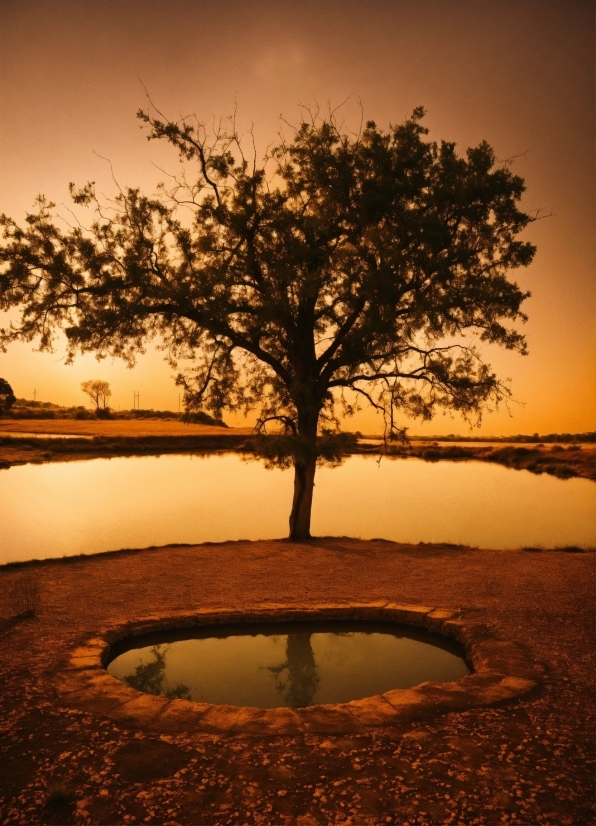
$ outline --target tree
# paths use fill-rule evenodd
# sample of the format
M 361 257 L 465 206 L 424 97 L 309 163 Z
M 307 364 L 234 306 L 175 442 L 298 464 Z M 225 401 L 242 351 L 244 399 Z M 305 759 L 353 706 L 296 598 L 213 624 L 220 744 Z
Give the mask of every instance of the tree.
M 92 183 L 70 191 L 76 204 L 97 210 L 92 226 L 62 227 L 54 216 L 54 205 L 42 198 L 23 229 L 4 215 L 0 284 L 0 308 L 22 307 L 21 321 L 3 331 L 1 341 L 40 339 L 41 349 L 50 349 L 58 328 L 65 329 L 70 359 L 77 350 L 119 356 L 132 363 L 147 341 L 157 336 L 171 364 L 177 365 L 188 409 L 206 408 L 219 418 L 223 410 L 259 409 L 258 433 L 277 425 L 277 439 L 257 439 L 257 447 L 270 461 L 295 466 L 294 494 L 290 519 L 290 539 L 308 539 L 316 462 L 337 461 L 343 449 L 338 420 L 366 402 L 383 413 L 389 433 L 397 431 L 400 415 L 429 419 L 439 407 L 478 418 L 485 407 L 507 398 L 509 391 L 482 358 L 479 341 L 526 353 L 524 338 L 511 324 L 526 317 L 519 308 L 527 295 L 508 276 L 509 270 L 530 264 L 536 248 L 516 237 L 533 219 L 517 207 L 525 185 L 485 142 L 459 156 L 453 143 L 427 141 L 420 107 L 401 125 L 384 130 L 371 121 L 357 134 L 348 133 L 331 115 L 308 117 L 267 152 L 261 164 L 249 160 L 233 122 L 210 133 L 197 120 L 170 121 L 160 113 L 138 112 L 150 138 L 170 141 L 185 162 L 184 171 L 150 199 L 134 188 L 121 190 L 109 209 L 99 202 Z
M 16 400 L 13 390 L 9 383 L 4 379 L 0 377 L 0 415 L 7 412 L 12 408 Z
M 89 380 L 81 383 L 81 390 L 90 397 L 90 398 L 96 406 L 96 411 L 107 410 L 110 397 L 112 395 L 109 383 L 104 381 L 96 380 Z

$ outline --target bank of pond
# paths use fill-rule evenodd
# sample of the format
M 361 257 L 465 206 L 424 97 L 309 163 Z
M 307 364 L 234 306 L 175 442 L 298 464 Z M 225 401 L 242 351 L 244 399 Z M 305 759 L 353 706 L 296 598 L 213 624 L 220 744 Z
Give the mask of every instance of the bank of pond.
M 249 454 L 253 451 L 252 439 L 244 433 L 229 432 L 225 434 L 191 435 L 97 436 L 13 431 L 0 433 L 0 469 L 16 464 L 63 461 L 101 457 L 161 455 L 171 453 L 205 453 L 227 451 Z M 471 443 L 427 442 L 418 440 L 403 444 L 367 438 L 356 440 L 350 451 L 353 455 L 381 455 L 399 458 L 420 458 L 426 461 L 482 461 L 530 471 L 537 474 L 545 473 L 562 479 L 578 477 L 596 480 L 596 452 L 592 444 L 504 444 L 500 442 Z

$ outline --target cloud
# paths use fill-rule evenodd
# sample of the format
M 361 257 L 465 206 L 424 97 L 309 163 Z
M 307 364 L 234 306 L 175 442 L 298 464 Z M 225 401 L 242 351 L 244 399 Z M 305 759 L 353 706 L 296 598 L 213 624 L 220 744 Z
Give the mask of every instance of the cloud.
M 304 48 L 296 43 L 282 43 L 267 48 L 260 53 L 255 62 L 253 72 L 259 80 L 284 85 L 301 83 L 308 73 L 308 62 Z

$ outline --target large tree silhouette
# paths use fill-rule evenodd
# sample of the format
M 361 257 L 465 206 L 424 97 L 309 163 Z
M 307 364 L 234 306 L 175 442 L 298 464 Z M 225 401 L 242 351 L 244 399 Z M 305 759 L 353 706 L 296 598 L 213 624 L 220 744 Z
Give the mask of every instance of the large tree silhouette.
M 123 189 L 112 204 L 99 203 L 92 184 L 71 190 L 75 203 L 97 210 L 91 227 L 62 225 L 54 216 L 54 205 L 42 198 L 23 228 L 4 215 L 0 283 L 0 309 L 22 307 L 21 320 L 2 332 L 0 342 L 39 339 L 42 350 L 50 348 L 60 327 L 66 332 L 70 358 L 77 350 L 119 356 L 132 363 L 147 341 L 157 336 L 171 363 L 184 366 L 178 377 L 190 409 L 206 408 L 219 418 L 224 410 L 259 409 L 259 430 L 276 421 L 283 435 L 259 445 L 269 459 L 295 466 L 295 486 L 290 521 L 290 538 L 308 539 L 316 463 L 337 458 L 342 442 L 334 437 L 340 412 L 349 415 L 360 401 L 381 410 L 391 431 L 405 415 L 429 419 L 439 407 L 475 416 L 509 392 L 481 357 L 477 342 L 490 342 L 525 353 L 525 340 L 510 324 L 525 319 L 519 308 L 526 295 L 507 277 L 510 270 L 531 263 L 535 247 L 516 238 L 532 219 L 517 207 L 525 186 L 484 142 L 460 158 L 453 143 L 427 141 L 420 108 L 404 124 L 383 130 L 370 121 L 358 135 L 347 132 L 332 116 L 307 118 L 269 150 L 261 163 L 249 159 L 233 126 L 208 135 L 203 125 L 188 118 L 174 123 L 158 113 L 138 112 L 150 138 L 170 141 L 185 163 L 184 172 L 150 199 L 136 189 Z

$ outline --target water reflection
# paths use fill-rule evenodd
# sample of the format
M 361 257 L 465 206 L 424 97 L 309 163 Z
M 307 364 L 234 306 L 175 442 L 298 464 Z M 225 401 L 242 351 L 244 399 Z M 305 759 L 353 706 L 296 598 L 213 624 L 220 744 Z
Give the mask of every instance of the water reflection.
M 410 629 L 401 630 L 383 623 L 335 621 L 319 623 L 307 622 L 281 625 L 239 626 L 203 631 L 174 632 L 135 640 L 136 648 L 115 650 L 115 657 L 108 666 L 109 673 L 135 689 L 198 701 L 268 708 L 281 706 L 297 708 L 320 703 L 339 703 L 383 693 L 394 688 L 408 688 L 427 680 L 458 680 L 469 672 L 460 648 L 445 639 Z
M 122 681 L 133 688 L 146 693 L 157 695 L 164 695 L 171 699 L 185 699 L 190 700 L 190 689 L 184 683 L 179 683 L 175 686 L 171 687 L 166 680 L 166 655 L 170 647 L 169 645 L 157 645 L 150 648 L 150 658 L 136 667 L 133 674 L 122 677 Z
M 276 538 L 286 536 L 292 492 L 292 473 L 266 470 L 258 462 L 244 463 L 237 454 L 198 457 L 174 455 L 16 466 L 0 471 L 0 564 L 13 561 L 173 543 Z M 319 470 L 313 509 L 314 534 L 388 539 L 400 542 L 455 542 L 491 548 L 596 544 L 596 483 L 583 479 L 562 480 L 477 462 L 431 464 L 417 459 L 383 460 L 380 467 L 372 457 L 351 456 L 341 468 Z
M 284 662 L 275 666 L 269 666 L 268 670 L 276 676 L 276 690 L 283 696 L 286 707 L 299 708 L 309 706 L 312 702 L 319 685 L 320 681 L 311 641 L 311 633 L 291 634 L 287 634 L 286 650 L 286 658 Z

